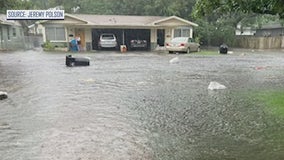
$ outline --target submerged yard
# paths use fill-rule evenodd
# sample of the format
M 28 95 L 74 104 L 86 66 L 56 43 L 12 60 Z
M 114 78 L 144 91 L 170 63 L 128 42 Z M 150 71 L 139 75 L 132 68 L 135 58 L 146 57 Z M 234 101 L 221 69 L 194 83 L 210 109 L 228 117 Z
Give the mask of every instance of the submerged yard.
M 9 98 L 0 102 L 0 152 L 1 158 L 6 160 L 25 159 L 58 159 L 62 160 L 95 159 L 111 160 L 116 159 L 155 159 L 170 160 L 175 159 L 204 160 L 215 159 L 238 160 L 265 160 L 269 159 L 280 160 L 284 159 L 284 113 L 283 109 L 284 69 L 284 54 L 280 52 L 245 52 L 241 51 L 226 55 L 221 55 L 210 51 L 188 54 L 160 54 L 144 52 L 129 52 L 122 54 L 118 52 L 104 51 L 97 53 L 75 53 L 74 56 L 91 57 L 91 65 L 87 67 L 65 67 L 65 53 L 58 53 L 27 51 L 26 52 L 0 53 L 0 90 L 8 92 Z M 212 81 L 218 82 L 228 87 L 223 90 L 208 90 L 208 84 Z M 171 59 L 176 57 L 180 60 L 176 63 L 168 63 Z

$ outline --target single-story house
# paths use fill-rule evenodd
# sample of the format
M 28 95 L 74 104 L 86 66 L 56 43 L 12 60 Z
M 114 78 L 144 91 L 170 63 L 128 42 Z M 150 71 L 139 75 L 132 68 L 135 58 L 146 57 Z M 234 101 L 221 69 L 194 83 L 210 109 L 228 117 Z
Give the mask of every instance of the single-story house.
M 272 24 L 267 24 L 260 26 L 262 27 L 256 30 L 256 34 L 254 35 L 259 36 L 269 37 L 272 36 L 270 37 L 284 36 L 284 25 L 283 25 L 279 23 L 270 23 Z
M 260 27 L 244 27 L 239 24 L 236 29 L 236 35 L 241 36 L 248 36 L 265 37 L 273 37 L 284 36 L 284 25 L 283 25 L 279 23 L 270 23 L 268 24 L 264 24 Z
M 116 35 L 119 45 L 124 45 L 128 46 L 131 40 L 139 38 L 147 40 L 148 50 L 153 50 L 157 45 L 164 46 L 166 42 L 169 42 L 172 38 L 180 36 L 184 36 L 193 37 L 193 27 L 199 26 L 194 23 L 176 16 L 165 17 L 157 16 L 137 16 L 115 15 L 102 15 L 80 14 L 65 14 L 64 20 L 46 20 L 37 22 L 37 33 L 42 33 L 44 42 L 49 41 L 55 45 L 64 47 L 68 46 L 69 42 L 72 39 L 70 38 L 79 36 L 81 40 L 82 48 L 85 50 L 98 50 L 98 42 L 99 36 L 103 33 L 112 33 Z
M 237 43 L 238 47 L 248 48 L 257 49 L 283 49 L 284 47 L 284 27 L 281 23 L 277 22 L 274 23 L 264 24 L 260 27 L 254 27 L 255 29 L 251 28 L 247 30 L 247 33 L 254 33 L 253 35 L 249 34 L 242 34 L 237 36 Z
M 6 15 L 4 14 L 0 14 L 0 50 L 11 50 L 20 49 L 25 47 L 24 39 L 23 28 L 21 24 L 17 21 L 11 20 L 6 20 Z
M 240 24 L 238 24 L 235 31 L 235 35 L 240 36 L 251 36 L 255 35 L 256 31 L 257 30 L 252 27 L 247 27 L 243 26 Z

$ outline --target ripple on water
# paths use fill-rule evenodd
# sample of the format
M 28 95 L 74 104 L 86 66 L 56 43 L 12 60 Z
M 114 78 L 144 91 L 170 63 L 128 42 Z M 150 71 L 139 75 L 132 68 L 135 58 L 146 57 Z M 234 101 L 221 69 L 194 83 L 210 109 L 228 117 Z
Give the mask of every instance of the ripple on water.
M 26 53 L 5 54 L 0 56 L 0 88 L 4 88 L 10 95 L 8 99 L 0 102 L 0 153 L 1 157 L 8 160 L 21 159 L 143 159 L 242 159 L 283 159 L 283 145 L 280 134 L 283 129 L 281 120 L 272 118 L 264 112 L 260 105 L 254 99 L 236 94 L 241 91 L 246 91 L 257 88 L 278 87 L 283 83 L 281 71 L 283 67 L 283 57 L 265 56 L 258 57 L 251 55 L 244 57 L 235 56 L 209 57 L 196 57 L 189 55 L 179 55 L 180 63 L 172 65 L 168 61 L 176 55 L 126 54 L 111 53 L 107 54 L 79 54 L 91 57 L 91 66 L 69 68 L 64 65 L 65 54 L 53 54 L 29 52 Z M 228 90 L 208 92 L 207 88 L 210 81 L 216 81 L 226 85 Z M 255 66 L 270 66 L 260 70 L 255 70 Z

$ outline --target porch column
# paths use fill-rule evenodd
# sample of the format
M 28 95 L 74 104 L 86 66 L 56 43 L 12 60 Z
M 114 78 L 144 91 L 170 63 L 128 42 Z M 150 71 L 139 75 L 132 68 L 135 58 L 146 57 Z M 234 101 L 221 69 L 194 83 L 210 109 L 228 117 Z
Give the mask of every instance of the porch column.
M 150 44 L 150 49 L 153 50 L 156 48 L 157 44 L 157 29 L 151 29 L 150 37 L 150 41 L 149 46 Z
M 190 36 L 189 34 L 190 38 L 193 38 L 193 27 L 190 27 Z

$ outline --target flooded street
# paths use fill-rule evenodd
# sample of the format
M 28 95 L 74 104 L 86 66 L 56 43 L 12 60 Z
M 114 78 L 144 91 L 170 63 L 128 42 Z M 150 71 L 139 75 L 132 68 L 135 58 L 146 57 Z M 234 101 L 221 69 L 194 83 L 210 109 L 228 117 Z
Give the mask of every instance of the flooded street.
M 284 53 L 273 53 L 269 54 L 265 52 L 243 54 L 204 56 L 192 54 L 188 55 L 162 54 L 137 52 L 122 54 L 117 52 L 83 53 L 74 55 L 91 57 L 90 66 L 86 67 L 65 67 L 65 53 L 49 53 L 38 51 L 25 51 L 27 52 L 0 53 L 0 90 L 8 93 L 8 99 L 0 101 L 0 160 L 143 160 L 184 160 L 280 160 L 284 159 L 284 120 L 267 113 L 263 105 L 259 101 L 241 94 L 260 89 L 284 89 Z M 216 81 L 226 86 L 226 90 L 210 91 L 207 88 L 211 81 Z M 179 63 L 172 64 L 168 61 L 177 56 L 179 57 Z

